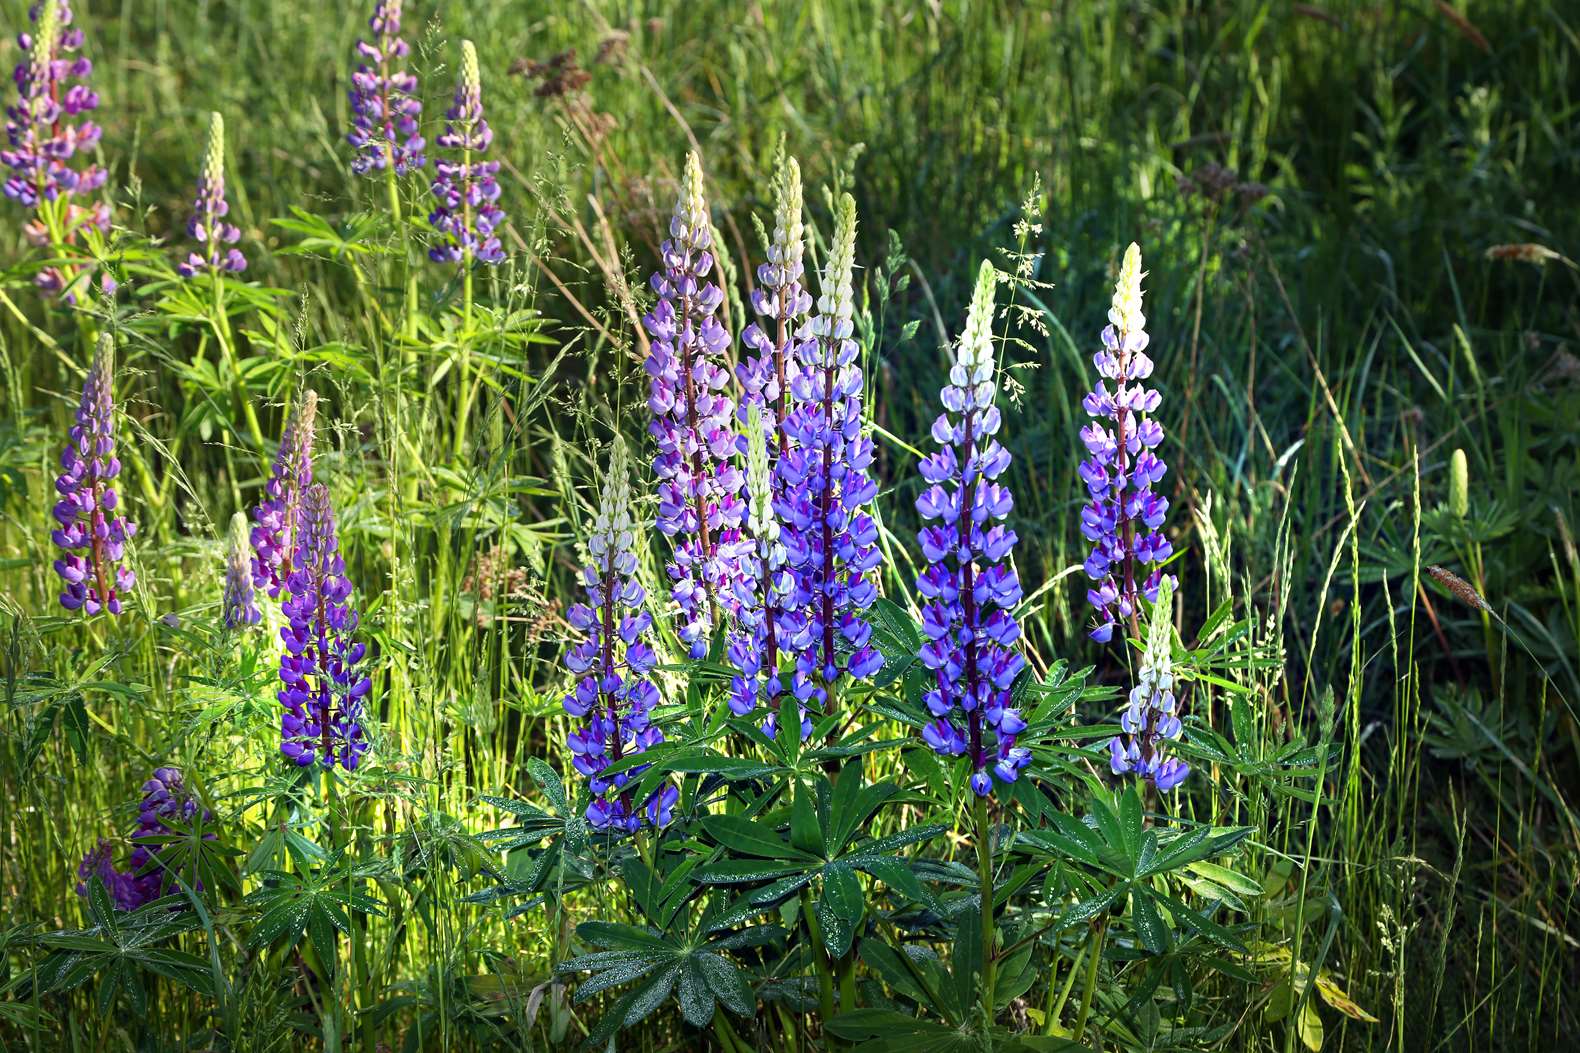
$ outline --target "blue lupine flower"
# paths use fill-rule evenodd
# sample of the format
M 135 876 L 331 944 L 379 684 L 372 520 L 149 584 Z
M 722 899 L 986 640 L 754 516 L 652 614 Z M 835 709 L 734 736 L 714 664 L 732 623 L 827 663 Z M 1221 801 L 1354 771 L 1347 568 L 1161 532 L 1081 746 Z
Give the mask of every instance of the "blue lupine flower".
M 164 885 L 164 874 L 157 862 L 162 845 L 137 842 L 141 839 L 157 838 L 170 833 L 169 821 L 189 823 L 198 815 L 199 802 L 185 784 L 180 769 L 161 766 L 143 786 L 138 825 L 132 836 L 135 843 L 124 872 L 113 865 L 113 844 L 101 838 L 78 866 L 76 892 L 86 897 L 89 879 L 96 876 L 103 881 L 116 909 L 129 912 L 160 897 Z M 205 822 L 213 818 L 211 811 L 202 809 Z M 204 833 L 204 840 L 215 839 L 216 833 Z M 194 889 L 202 891 L 202 882 L 193 881 Z
M 497 203 L 501 193 L 497 178 L 500 162 L 481 160 L 491 146 L 493 135 L 483 109 L 479 61 L 470 40 L 462 41 L 462 64 L 452 106 L 446 113 L 447 125 L 435 144 L 455 155 L 455 159 L 437 160 L 432 192 L 438 204 L 429 216 L 431 225 L 442 235 L 442 240 L 430 248 L 429 257 L 436 263 L 452 262 L 468 266 L 475 260 L 494 265 L 505 259 L 498 232 L 506 217 Z
M 795 352 L 798 335 L 812 306 L 812 298 L 802 285 L 804 250 L 800 170 L 795 158 L 786 158 L 778 168 L 774 182 L 774 227 L 767 260 L 757 270 L 758 283 L 751 293 L 753 308 L 764 320 L 748 325 L 742 334 L 742 343 L 757 354 L 736 367 L 745 394 L 741 411 L 743 421 L 746 406 L 756 402 L 770 407 L 765 426 L 777 444 L 776 454 L 787 448 L 788 441 L 781 428 L 791 406 L 789 389 L 798 367 Z
M 1116 736 L 1109 742 L 1111 769 L 1115 775 L 1131 774 L 1150 780 L 1160 792 L 1168 792 L 1178 786 L 1190 774 L 1186 762 L 1164 753 L 1166 742 L 1180 738 L 1182 725 L 1178 715 L 1171 655 L 1173 578 L 1165 578 L 1159 584 L 1148 630 L 1148 637 L 1136 686 L 1132 689 L 1127 706 L 1121 717 L 1123 736 Z
M 198 242 L 203 251 L 191 253 L 177 268 L 182 277 L 191 278 L 201 274 L 240 273 L 246 269 L 247 260 L 240 250 L 234 247 L 241 235 L 240 229 L 227 221 L 229 207 L 225 192 L 224 161 L 224 127 L 222 114 L 212 113 L 204 163 L 198 182 L 193 214 L 188 221 L 188 235 Z
M 364 60 L 353 74 L 349 96 L 354 124 L 346 139 L 357 151 L 351 168 L 358 174 L 383 171 L 390 167 L 400 176 L 425 166 L 425 143 L 418 126 L 423 104 L 417 96 L 418 79 L 408 71 L 392 67 L 409 55 L 409 45 L 401 36 L 402 0 L 379 0 L 369 23 L 373 41 L 358 40 L 356 50 Z
M 941 392 L 945 411 L 933 424 L 932 437 L 941 449 L 924 459 L 919 470 L 929 486 L 917 500 L 917 510 L 928 524 L 917 535 L 926 566 L 918 578 L 925 641 L 918 657 L 937 679 L 924 698 L 934 720 L 923 729 L 924 738 L 940 755 L 968 757 L 973 768 L 969 786 L 981 797 L 991 793 L 995 780 L 1011 783 L 1030 761 L 1030 751 L 1015 742 L 1027 724 L 1012 703 L 1012 687 L 1025 662 L 1017 648 L 1021 630 L 1012 612 L 1023 596 L 1018 577 L 1008 559 L 1018 537 L 1004 522 L 1014 506 L 1011 492 L 998 481 L 1010 463 L 1010 455 L 994 437 L 1002 424 L 997 406 L 992 331 L 996 274 L 990 261 L 983 262 L 948 383 Z
M 286 423 L 265 491 L 265 497 L 254 509 L 251 539 L 254 552 L 252 568 L 254 586 L 267 588 L 271 598 L 278 598 L 285 589 L 291 572 L 291 560 L 295 550 L 303 494 L 312 482 L 312 454 L 315 434 L 316 392 L 305 390 Z

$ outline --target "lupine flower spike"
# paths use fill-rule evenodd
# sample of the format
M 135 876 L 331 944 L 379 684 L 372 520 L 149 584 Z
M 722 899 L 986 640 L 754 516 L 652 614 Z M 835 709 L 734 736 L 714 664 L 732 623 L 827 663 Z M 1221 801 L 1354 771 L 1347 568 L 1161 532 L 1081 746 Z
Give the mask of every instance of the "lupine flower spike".
M 776 454 L 789 446 L 781 427 L 790 408 L 789 388 L 797 368 L 795 350 L 797 337 L 812 306 L 812 297 L 802 286 L 804 243 L 802 192 L 799 167 L 794 158 L 787 158 L 778 166 L 774 182 L 774 227 L 767 260 L 757 270 L 758 286 L 752 290 L 753 308 L 764 320 L 750 324 L 742 334 L 742 342 L 757 355 L 739 364 L 737 372 L 746 395 L 742 405 L 760 402 L 771 408 L 766 424 L 777 445 Z
M 1159 407 L 1160 394 L 1142 383 L 1153 373 L 1153 361 L 1144 353 L 1148 343 L 1142 306 L 1141 252 L 1134 242 L 1126 250 L 1102 340 L 1104 348 L 1093 356 L 1101 378 L 1081 405 L 1094 420 L 1080 433 L 1089 456 L 1078 468 L 1092 501 L 1081 512 L 1081 531 L 1093 546 L 1084 568 L 1094 584 L 1087 599 L 1099 613 L 1090 637 L 1101 642 L 1110 641 L 1116 621 L 1127 621 L 1139 637 L 1139 593 L 1154 601 L 1163 575 L 1160 569 L 1145 570 L 1169 559 L 1173 548 L 1161 531 L 1168 508 L 1168 499 L 1152 491 L 1167 469 L 1154 452 L 1165 436 L 1161 425 L 1150 416 Z M 1115 384 L 1111 393 L 1104 380 Z
M 420 133 L 421 102 L 417 97 L 418 81 L 409 71 L 394 67 L 409 55 L 409 45 L 401 36 L 402 0 L 379 0 L 369 23 L 373 40 L 357 42 L 356 51 L 363 60 L 351 77 L 350 102 L 354 122 L 347 139 L 357 152 L 351 166 L 358 175 L 390 169 L 401 176 L 424 167 L 426 143 Z
M 1166 578 L 1160 582 L 1148 629 L 1148 636 L 1136 686 L 1131 691 L 1128 704 L 1120 719 L 1124 734 L 1110 739 L 1111 769 L 1115 775 L 1131 774 L 1152 781 L 1158 791 L 1167 792 L 1178 786 L 1189 774 L 1189 766 L 1178 758 L 1165 755 L 1166 742 L 1179 739 L 1183 727 L 1178 715 L 1171 656 L 1173 578 Z
M 104 610 L 115 616 L 122 612 L 121 595 L 135 585 L 135 575 L 127 566 L 120 566 L 126 540 L 135 535 L 135 524 L 118 514 L 119 502 L 114 482 L 122 469 L 116 450 L 113 396 L 113 338 L 107 333 L 100 336 L 98 351 L 83 387 L 79 408 L 60 460 L 62 471 L 54 483 L 60 498 L 52 510 L 57 524 L 51 539 L 64 551 L 53 567 L 65 584 L 59 600 L 67 610 L 81 610 L 90 617 Z
M 240 229 L 226 220 L 229 208 L 225 193 L 224 154 L 225 147 L 223 118 L 218 112 L 211 114 L 208 139 L 202 171 L 198 181 L 193 213 L 187 225 L 188 235 L 199 243 L 200 251 L 191 253 L 177 268 L 182 277 L 191 278 L 202 274 L 239 273 L 246 269 L 246 257 L 235 246 L 241 235 Z
M 232 517 L 227 544 L 223 603 L 225 627 L 234 630 L 258 624 L 261 620 L 261 613 L 256 603 L 254 582 L 252 575 L 250 540 L 247 517 L 242 513 L 237 511 Z
M 794 605 L 795 581 L 787 566 L 787 557 L 773 503 L 772 472 L 769 463 L 767 410 L 760 400 L 747 405 L 747 487 L 749 504 L 748 521 L 751 548 L 745 559 L 746 576 L 737 584 L 738 630 L 731 635 L 727 657 L 738 672 L 732 681 L 729 703 L 732 713 L 742 717 L 752 712 L 760 700 L 766 700 L 772 708 L 762 727 L 770 738 L 777 736 L 782 687 L 779 667 L 781 654 L 788 653 L 800 615 Z M 812 726 L 802 707 L 799 720 L 803 740 L 810 735 Z
M 657 529 L 673 541 L 673 558 L 668 567 L 673 597 L 679 608 L 679 633 L 693 658 L 705 656 L 713 630 L 730 610 L 741 573 L 742 473 L 732 461 L 737 449 L 733 407 L 726 392 L 729 376 L 720 361 L 731 339 L 716 317 L 724 293 L 708 278 L 713 266 L 710 228 L 699 159 L 692 153 L 687 158 L 680 192 L 661 252 L 663 267 L 651 277 L 659 300 L 643 321 L 652 338 L 646 369 L 650 379 L 650 433 L 659 447 L 653 464 L 658 481 Z
M 130 855 L 128 870 L 120 871 L 112 863 L 113 846 L 110 841 L 101 838 L 76 869 L 79 879 L 75 892 L 87 896 L 89 880 L 96 876 L 103 881 L 117 911 L 131 911 L 160 897 L 164 883 L 163 871 L 157 864 L 160 845 L 137 842 Z M 171 834 L 170 822 L 191 823 L 198 814 L 200 804 L 185 784 L 181 771 L 171 767 L 160 767 L 143 786 L 138 825 L 133 834 L 134 842 Z M 202 816 L 205 822 L 213 818 L 212 813 L 203 808 Z M 208 832 L 203 838 L 212 840 L 216 835 Z M 202 884 L 194 886 L 201 891 Z
M 882 658 L 870 642 L 871 625 L 861 616 L 878 595 L 873 571 L 880 561 L 877 524 L 864 509 L 878 492 L 869 472 L 874 452 L 872 440 L 863 433 L 863 375 L 856 363 L 859 348 L 852 336 L 854 299 L 852 280 L 856 219 L 854 199 L 845 194 L 838 207 L 834 242 L 823 272 L 817 313 L 797 347 L 798 369 L 789 387 L 794 404 L 783 426 L 791 444 L 776 462 L 782 488 L 777 510 L 796 589 L 794 601 L 802 615 L 796 626 L 793 690 L 798 702 L 827 713 L 832 688 L 843 672 L 864 679 L 881 667 Z
M 362 725 L 364 701 L 372 682 L 359 668 L 366 647 L 355 639 L 359 618 L 351 599 L 352 586 L 346 577 L 327 487 L 320 483 L 308 487 L 303 495 L 297 545 L 288 584 L 290 597 L 282 606 L 289 624 L 280 630 L 286 650 L 280 659 L 281 753 L 301 767 L 318 764 L 354 771 L 368 746 Z
M 468 266 L 475 260 L 494 265 L 505 259 L 497 231 L 504 221 L 504 212 L 496 205 L 501 193 L 497 178 L 500 162 L 480 160 L 490 147 L 493 136 L 483 110 L 479 64 L 472 41 L 463 41 L 461 72 L 444 132 L 437 138 L 437 146 L 454 154 L 452 159 L 437 160 L 432 192 L 438 204 L 428 218 L 443 239 L 429 249 L 433 262 L 452 262 Z
M 936 675 L 936 685 L 924 698 L 934 721 L 923 729 L 924 739 L 941 755 L 967 757 L 971 762 L 970 786 L 979 797 L 991 794 L 995 782 L 1012 783 L 1030 761 L 1030 751 L 1015 744 L 1026 723 L 1012 703 L 1012 687 L 1025 662 L 1018 649 L 1020 628 L 1012 612 L 1023 596 L 1018 576 L 1008 561 L 1017 535 L 1003 523 L 1014 507 L 1011 492 L 998 481 L 1010 463 L 1010 455 L 995 438 L 1002 421 L 997 405 L 992 330 L 996 273 L 990 261 L 982 262 L 967 321 L 942 399 L 946 411 L 933 424 L 932 435 L 940 449 L 923 460 L 919 469 L 929 487 L 917 500 L 917 510 L 927 524 L 918 535 L 926 567 L 916 582 L 924 599 L 922 663 Z
M 567 738 L 575 769 L 588 779 L 592 799 L 585 816 L 593 828 L 635 832 L 644 820 L 661 827 L 670 821 L 679 792 L 673 784 L 666 784 L 638 806 L 630 786 L 645 768 L 639 767 L 607 777 L 602 774 L 614 762 L 642 752 L 663 741 L 662 732 L 649 721 L 659 694 L 650 677 L 657 656 L 647 640 L 652 624 L 643 588 L 636 579 L 636 525 L 632 515 L 628 457 L 623 441 L 617 436 L 588 546 L 589 561 L 582 575 L 588 602 L 574 605 L 567 614 L 571 624 L 585 636 L 566 656 L 566 666 L 580 679 L 563 701 L 564 710 L 584 723 Z
M 295 549 L 303 494 L 312 481 L 312 455 L 314 440 L 317 396 L 308 389 L 301 396 L 285 427 L 263 500 L 254 508 L 251 538 L 254 553 L 252 567 L 254 586 L 266 587 L 271 598 L 278 599 L 291 574 L 291 560 Z

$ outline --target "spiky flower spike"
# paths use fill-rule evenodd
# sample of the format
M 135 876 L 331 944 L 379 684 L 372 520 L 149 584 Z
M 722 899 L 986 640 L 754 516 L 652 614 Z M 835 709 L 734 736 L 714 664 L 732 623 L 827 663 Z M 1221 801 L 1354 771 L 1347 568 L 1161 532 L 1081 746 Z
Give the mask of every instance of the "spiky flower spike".
M 1011 492 L 997 481 L 1010 463 L 1010 455 L 994 437 L 999 429 L 992 336 L 996 274 L 990 260 L 982 263 L 965 327 L 942 399 L 945 409 L 931 429 L 939 450 L 923 460 L 919 469 L 929 488 L 917 499 L 917 510 L 927 524 L 918 535 L 926 567 L 916 582 L 923 599 L 921 662 L 936 675 L 936 685 L 924 698 L 934 721 L 924 728 L 923 737 L 939 754 L 968 757 L 973 767 L 969 785 L 979 797 L 991 793 L 995 782 L 1013 782 L 1031 758 L 1028 750 L 1015 744 L 1026 723 L 1011 703 L 1013 683 L 1025 664 L 1017 648 L 1021 630 L 1011 611 L 1023 597 L 1019 579 L 1008 559 L 1017 537 L 1003 522 L 1014 508 Z
M 211 114 L 208 139 L 202 171 L 198 179 L 194 210 L 187 227 L 189 236 L 198 242 L 201 251 L 192 253 L 178 267 L 179 274 L 186 278 L 224 272 L 241 273 L 248 265 L 245 256 L 234 246 L 242 234 L 236 226 L 226 221 L 229 209 L 225 191 L 224 158 L 225 145 L 223 116 L 216 112 Z
M 149 840 L 171 834 L 170 822 L 190 823 L 198 816 L 199 802 L 185 783 L 180 769 L 161 766 L 143 786 L 138 825 L 132 836 L 135 844 L 126 871 L 117 870 L 112 863 L 112 843 L 101 838 L 79 865 L 76 893 L 87 896 L 87 882 L 96 875 L 104 882 L 116 909 L 129 912 L 160 897 L 165 882 L 163 868 L 157 864 L 162 846 Z M 213 818 L 211 811 L 203 809 L 202 815 L 205 823 Z M 204 833 L 204 840 L 215 839 L 215 833 Z M 195 888 L 201 892 L 203 885 L 197 881 Z
M 860 679 L 875 673 L 883 660 L 870 642 L 871 626 L 861 615 L 877 596 L 875 577 L 869 575 L 880 562 L 877 524 L 863 508 L 875 498 L 877 487 L 869 475 L 875 447 L 863 430 L 863 375 L 856 363 L 859 348 L 852 336 L 854 300 L 852 281 L 856 227 L 855 203 L 847 193 L 838 204 L 835 236 L 822 278 L 818 309 L 797 349 L 799 369 L 790 385 L 793 406 L 783 426 L 791 444 L 776 462 L 783 490 L 777 510 L 796 587 L 794 601 L 801 614 L 793 644 L 797 659 L 793 687 L 798 702 L 828 712 L 830 690 L 844 671 Z
M 101 334 L 97 352 L 85 381 L 75 422 L 60 458 L 61 472 L 54 484 L 60 499 L 52 509 L 57 525 L 52 534 L 53 542 L 64 551 L 53 567 L 64 583 L 59 602 L 68 610 L 81 610 L 90 617 L 104 610 L 115 616 L 122 612 L 121 594 L 135 586 L 135 574 L 126 566 L 116 566 L 123 557 L 125 541 L 135 534 L 135 524 L 116 513 L 120 502 L 113 484 L 122 467 L 115 453 L 114 407 L 112 398 L 114 341 L 110 333 Z
M 1131 774 L 1150 780 L 1160 792 L 1171 791 L 1189 775 L 1189 766 L 1178 758 L 1164 755 L 1165 744 L 1180 737 L 1182 726 L 1177 711 L 1171 655 L 1173 578 L 1164 578 L 1159 584 L 1148 628 L 1148 636 L 1137 683 L 1130 693 L 1128 704 L 1120 719 L 1124 735 L 1110 739 L 1111 769 L 1115 775 Z
M 494 265 L 505 259 L 497 231 L 504 221 L 504 212 L 496 205 L 501 193 L 497 178 L 500 162 L 479 159 L 489 150 L 493 136 L 483 110 L 479 64 L 474 46 L 470 40 L 462 41 L 462 65 L 452 107 L 446 112 L 447 124 L 436 145 L 452 153 L 454 159 L 436 160 L 436 177 L 431 190 L 438 204 L 428 218 L 443 240 L 430 248 L 430 258 L 436 262 L 453 262 L 469 267 L 474 260 Z
M 359 619 L 351 600 L 352 586 L 345 576 L 328 489 L 321 482 L 308 487 L 303 496 L 298 540 L 288 584 L 290 598 L 281 606 L 289 624 L 280 630 L 286 650 L 281 656 L 279 673 L 282 686 L 277 696 L 283 707 L 281 753 L 303 768 L 316 762 L 329 769 L 338 764 L 347 771 L 355 770 L 367 747 L 362 721 L 365 699 L 371 687 L 370 678 L 358 669 L 366 647 L 354 639 Z
M 586 635 L 566 657 L 566 666 L 579 678 L 575 689 L 562 700 L 567 713 L 585 722 L 567 738 L 575 769 L 588 779 L 592 799 L 585 816 L 594 829 L 638 830 L 644 815 L 649 823 L 663 826 L 670 821 L 679 790 L 667 783 L 638 808 L 630 786 L 645 768 L 639 767 L 607 777 L 601 773 L 615 761 L 642 752 L 664 740 L 661 731 L 649 721 L 659 695 L 649 675 L 657 658 L 647 639 L 652 623 L 642 586 L 636 581 L 635 523 L 632 515 L 628 457 L 623 440 L 617 436 L 611 451 L 610 463 L 588 547 L 589 562 L 582 574 L 588 603 L 574 605 L 567 614 L 572 625 Z
M 349 96 L 354 123 L 346 139 L 357 151 L 351 168 L 360 175 L 392 168 L 396 174 L 403 175 L 424 167 L 426 143 L 420 133 L 421 102 L 417 97 L 418 79 L 407 70 L 394 68 L 395 64 L 409 55 L 409 45 L 401 36 L 402 0 L 379 0 L 369 23 L 373 41 L 357 40 L 356 51 L 364 60 L 353 74 Z
M 1098 615 L 1090 637 L 1101 642 L 1110 641 L 1116 621 L 1127 621 L 1139 636 L 1138 593 L 1155 600 L 1162 573 L 1156 568 L 1147 574 L 1146 568 L 1167 561 L 1173 548 L 1161 531 L 1168 508 L 1168 499 L 1152 491 L 1167 469 L 1154 452 L 1165 436 L 1161 425 L 1150 416 L 1160 403 L 1159 392 L 1142 384 L 1153 372 L 1153 361 L 1144 353 L 1148 343 L 1142 306 L 1141 250 L 1133 242 L 1126 250 L 1109 314 L 1109 324 L 1102 332 L 1103 349 L 1093 356 L 1101 378 L 1081 404 L 1093 420 L 1080 434 L 1089 456 L 1078 469 L 1092 500 L 1081 513 L 1081 533 L 1094 545 L 1084 567 L 1094 585 L 1087 594 Z M 1115 384 L 1111 393 L 1104 380 Z
M 657 529 L 672 540 L 673 558 L 667 569 L 679 615 L 679 632 L 694 659 L 706 654 L 712 632 L 734 605 L 735 586 L 741 577 L 742 474 L 733 461 L 737 448 L 733 406 L 726 392 L 730 377 L 720 362 L 731 338 L 716 316 L 724 294 L 709 278 L 713 265 L 710 225 L 698 156 L 689 153 L 667 238 L 661 246 L 662 266 L 650 279 L 659 299 L 643 321 L 652 338 L 646 370 L 650 378 L 650 433 L 659 448 L 653 464 L 658 483 Z
M 314 442 L 317 397 L 315 391 L 305 390 L 286 424 L 265 491 L 265 497 L 254 509 L 251 537 L 253 549 L 252 574 L 255 587 L 267 587 L 270 597 L 278 599 L 290 576 L 292 555 L 295 551 L 303 493 L 312 481 L 312 453 Z
M 226 629 L 239 629 L 258 624 L 261 620 L 261 613 L 256 603 L 252 573 L 248 521 L 243 512 L 235 512 L 231 520 L 227 546 L 223 606 Z
M 781 158 L 774 177 L 774 228 L 767 259 L 757 270 L 758 286 L 752 290 L 753 308 L 765 321 L 751 323 L 742 334 L 742 342 L 757 355 L 739 365 L 736 372 L 746 393 L 745 403 L 759 402 L 771 407 L 766 427 L 777 437 L 778 453 L 789 445 L 781 429 L 790 407 L 789 387 L 797 368 L 794 341 L 812 306 L 812 298 L 802 285 L 804 245 L 802 190 L 799 167 L 794 158 Z
M 744 562 L 746 574 L 737 584 L 736 597 L 739 605 L 736 630 L 731 637 L 727 655 L 737 674 L 732 680 L 729 706 L 738 717 L 751 713 L 763 698 L 773 707 L 762 728 L 767 736 L 776 736 L 783 683 L 779 673 L 780 655 L 788 653 L 801 615 L 794 605 L 795 579 L 787 567 L 787 556 L 773 502 L 772 470 L 769 465 L 767 411 L 759 400 L 747 405 L 747 487 L 749 502 L 748 523 L 752 546 Z M 811 723 L 802 707 L 799 720 L 803 740 L 811 733 Z

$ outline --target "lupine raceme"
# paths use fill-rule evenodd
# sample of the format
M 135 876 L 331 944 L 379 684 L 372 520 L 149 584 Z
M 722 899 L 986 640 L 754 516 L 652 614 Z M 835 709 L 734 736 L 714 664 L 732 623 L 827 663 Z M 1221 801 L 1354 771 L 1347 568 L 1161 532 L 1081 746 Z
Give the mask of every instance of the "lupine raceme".
M 436 140 L 436 145 L 450 154 L 436 161 L 436 175 L 431 192 L 438 203 L 428 218 L 443 240 L 430 248 L 430 258 L 437 263 L 449 262 L 469 266 L 474 260 L 494 265 L 505 259 L 497 231 L 506 218 L 497 204 L 501 192 L 497 179 L 500 162 L 483 160 L 494 137 L 483 110 L 480 68 L 473 43 L 463 40 L 461 71 L 444 131 Z
M 64 551 L 53 567 L 64 583 L 59 602 L 68 610 L 80 610 L 91 617 L 102 610 L 116 616 L 122 611 L 121 595 L 135 585 L 136 577 L 130 568 L 120 564 L 126 541 L 136 533 L 135 523 L 118 514 L 119 498 L 114 483 L 122 468 L 116 453 L 113 393 L 114 341 L 108 333 L 101 335 L 96 356 L 85 380 L 75 423 L 60 457 L 61 473 L 54 482 L 59 498 L 52 511 L 57 524 L 51 539 Z
M 223 117 L 218 112 L 211 114 L 207 145 L 202 169 L 198 181 L 193 213 L 187 224 L 188 235 L 199 243 L 200 251 L 192 252 L 178 267 L 179 274 L 188 278 L 204 274 L 239 273 L 245 270 L 248 261 L 235 245 L 241 237 L 241 231 L 227 220 L 229 206 L 225 192 L 224 155 L 225 145 Z
M 658 301 L 642 321 L 652 338 L 648 357 L 650 432 L 658 448 L 653 467 L 658 480 L 657 529 L 672 541 L 673 557 L 667 568 L 679 614 L 679 634 L 694 659 L 705 655 L 714 630 L 733 609 L 736 586 L 742 576 L 742 474 L 734 462 L 737 446 L 733 407 L 727 392 L 729 376 L 721 361 L 731 338 L 716 316 L 723 299 L 722 290 L 708 278 L 714 266 L 709 217 L 703 190 L 700 161 L 694 153 L 688 155 L 667 238 L 661 246 L 662 268 L 651 277 Z
M 767 250 L 768 260 L 757 268 L 757 285 L 751 293 L 753 308 L 763 321 L 750 323 L 742 333 L 742 343 L 756 355 L 738 365 L 737 374 L 746 394 L 742 406 L 759 401 L 770 408 L 765 422 L 778 447 L 775 453 L 784 451 L 789 441 L 781 429 L 790 408 L 789 388 L 797 369 L 796 342 L 813 300 L 802 284 L 804 248 L 802 188 L 799 167 L 794 158 L 783 158 L 777 167 L 773 184 L 775 226 Z
M 227 542 L 223 599 L 223 617 L 225 628 L 235 630 L 258 624 L 261 620 L 261 612 L 257 606 L 252 572 L 249 530 L 247 516 L 237 511 L 231 519 Z
M 581 573 L 587 602 L 574 605 L 567 614 L 571 623 L 584 637 L 565 657 L 567 668 L 579 679 L 562 703 L 567 713 L 583 722 L 567 739 L 575 769 L 587 779 L 592 799 L 585 816 L 593 828 L 635 832 L 644 820 L 661 827 L 670 821 L 679 790 L 668 782 L 642 802 L 634 801 L 631 787 L 644 765 L 606 777 L 605 770 L 617 761 L 639 754 L 663 741 L 663 734 L 649 719 L 659 696 L 650 674 L 658 658 L 648 641 L 653 620 L 645 605 L 645 591 L 636 578 L 636 526 L 631 507 L 628 455 L 623 441 L 617 435 L 587 548 L 588 561 Z
M 103 881 L 116 910 L 131 911 L 160 897 L 164 887 L 165 875 L 158 863 L 161 846 L 146 841 L 171 833 L 170 822 L 191 823 L 199 814 L 199 802 L 186 785 L 180 769 L 161 766 L 143 786 L 138 825 L 133 834 L 134 846 L 125 871 L 117 869 L 113 862 L 113 843 L 101 838 L 78 866 L 76 892 L 86 897 L 89 883 L 94 876 Z M 212 813 L 203 808 L 202 817 L 205 822 L 212 819 Z M 204 833 L 204 840 L 214 839 L 214 833 Z M 202 891 L 202 882 L 194 882 L 195 889 Z
M 317 396 L 312 390 L 305 390 L 299 398 L 286 424 L 265 490 L 264 499 L 254 508 L 251 538 L 253 549 L 253 581 L 256 587 L 266 587 L 271 598 L 278 599 L 290 578 L 292 557 L 295 551 L 303 495 L 312 481 L 312 459 L 315 431 Z
M 379 0 L 369 21 L 372 41 L 357 40 L 356 51 L 363 61 L 352 75 L 349 96 L 354 123 L 346 139 L 357 150 L 351 166 L 358 175 L 391 169 L 401 176 L 425 166 L 425 142 L 420 131 L 419 120 L 422 108 L 416 75 L 396 66 L 409 55 L 409 45 L 401 36 L 402 0 Z
M 1189 766 L 1178 758 L 1165 754 L 1167 743 L 1180 737 L 1182 726 L 1179 718 L 1171 651 L 1173 578 L 1165 578 L 1159 584 L 1148 628 L 1148 635 L 1136 686 L 1132 690 L 1121 718 L 1122 736 L 1115 736 L 1109 743 L 1111 769 L 1115 775 L 1132 774 L 1151 781 L 1160 792 L 1171 791 L 1189 775 Z

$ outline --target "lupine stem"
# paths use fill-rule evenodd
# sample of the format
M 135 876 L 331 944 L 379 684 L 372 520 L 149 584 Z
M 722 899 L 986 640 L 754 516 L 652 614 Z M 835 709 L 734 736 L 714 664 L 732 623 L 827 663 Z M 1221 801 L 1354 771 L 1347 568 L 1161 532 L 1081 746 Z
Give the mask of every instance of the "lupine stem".
M 986 796 L 974 795 L 975 838 L 978 861 L 979 894 L 981 915 L 982 961 L 982 1008 L 987 1021 L 991 1024 L 996 1010 L 995 993 L 996 970 L 995 949 L 993 872 L 992 863 L 992 831 L 989 819 Z
M 820 1008 L 825 1028 L 834 1013 L 833 977 L 825 949 L 821 927 L 816 917 L 809 886 L 803 886 L 800 897 L 802 913 L 806 922 L 811 950 L 818 975 Z
M 1080 1045 L 1084 1040 L 1085 1030 L 1093 1000 L 1106 932 L 1107 916 L 1105 915 L 1094 921 L 1086 952 L 1088 956 L 1087 969 L 1079 1012 L 1074 1030 L 1074 1041 Z

